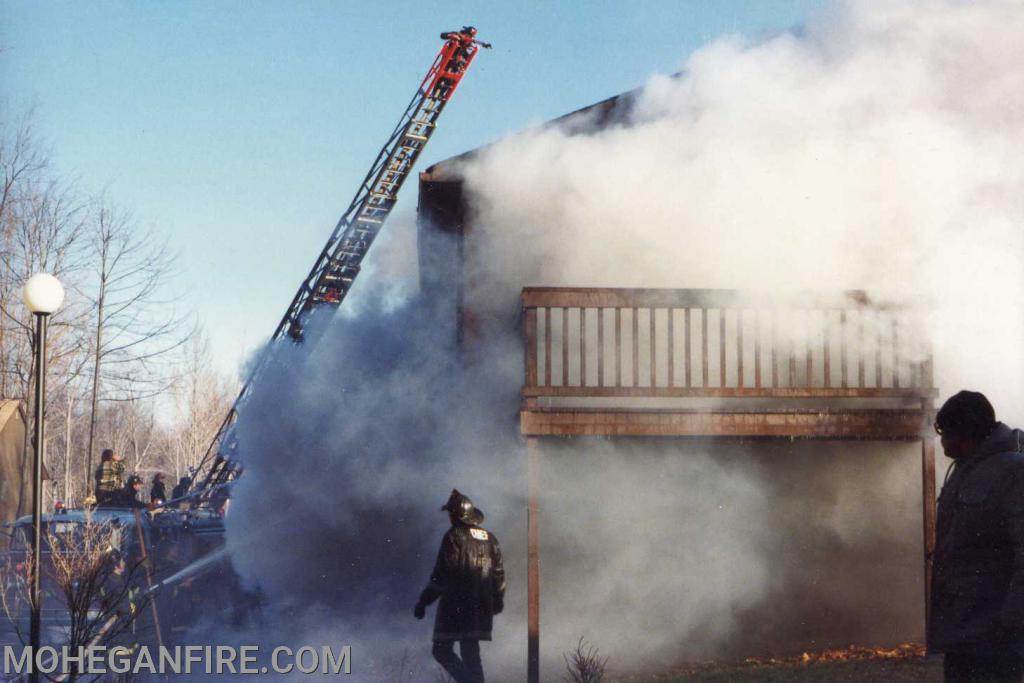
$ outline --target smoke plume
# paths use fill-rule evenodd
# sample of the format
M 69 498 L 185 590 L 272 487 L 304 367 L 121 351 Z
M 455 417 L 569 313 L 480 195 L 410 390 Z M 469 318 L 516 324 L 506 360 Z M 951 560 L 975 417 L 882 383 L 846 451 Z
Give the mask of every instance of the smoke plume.
M 331 638 L 352 644 L 358 675 L 396 680 L 396 665 L 430 681 L 429 625 L 410 616 L 447 523 L 438 509 L 454 485 L 474 497 L 503 546 L 511 582 L 506 613 L 496 619 L 495 640 L 483 653 L 491 680 L 522 681 L 525 668 L 525 453 L 515 425 L 523 358 L 516 326 L 517 298 L 523 286 L 717 287 L 774 291 L 864 289 L 922 310 L 943 396 L 966 386 L 988 393 L 1004 421 L 1021 422 L 1024 172 L 1016 157 L 1024 145 L 1024 17 L 1016 2 L 861 2 L 829 4 L 800 30 L 755 43 L 736 37 L 713 42 L 688 57 L 677 75 L 655 75 L 601 128 L 580 121 L 518 133 L 478 153 L 460 168 L 470 199 L 473 226 L 467 244 L 466 307 L 496 322 L 471 359 L 455 349 L 450 310 L 406 287 L 395 291 L 364 274 L 339 317 L 314 348 L 285 348 L 246 408 L 238 427 L 247 473 L 238 483 L 228 527 L 234 563 L 246 581 L 260 585 L 270 603 L 265 637 L 279 643 Z M 541 508 L 544 667 L 552 674 L 581 633 L 602 649 L 617 672 L 653 669 L 689 658 L 756 654 L 855 642 L 880 644 L 923 638 L 919 455 L 916 447 L 861 444 L 578 439 L 544 444 Z M 371 256 L 378 272 L 408 273 L 415 265 L 408 222 L 388 226 L 399 239 Z

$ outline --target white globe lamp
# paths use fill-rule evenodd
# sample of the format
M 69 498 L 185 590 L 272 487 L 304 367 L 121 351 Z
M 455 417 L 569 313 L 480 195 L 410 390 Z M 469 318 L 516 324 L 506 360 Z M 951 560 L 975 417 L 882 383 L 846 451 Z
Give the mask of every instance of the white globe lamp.
M 36 273 L 25 284 L 23 294 L 24 301 L 29 310 L 34 314 L 49 315 L 60 309 L 65 297 L 65 289 L 57 278 L 47 273 Z

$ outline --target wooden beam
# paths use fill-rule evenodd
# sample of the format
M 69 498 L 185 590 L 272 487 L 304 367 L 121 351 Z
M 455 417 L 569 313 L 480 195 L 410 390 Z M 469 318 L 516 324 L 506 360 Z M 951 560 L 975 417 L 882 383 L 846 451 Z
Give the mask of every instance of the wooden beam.
M 671 436 L 752 437 L 887 440 L 919 440 L 927 427 L 926 413 L 919 410 L 887 410 L 828 413 L 805 411 L 751 413 L 747 412 L 654 411 L 570 410 L 561 411 L 547 408 L 520 411 L 521 433 L 528 436 Z
M 539 683 L 539 613 L 540 607 L 539 562 L 538 498 L 539 492 L 539 445 L 536 438 L 527 438 L 528 530 L 528 571 L 527 575 L 528 609 L 528 646 L 527 679 L 528 683 Z
M 570 387 L 526 386 L 523 390 L 523 397 L 618 397 L 641 398 L 815 398 L 912 399 L 927 399 L 937 396 L 938 389 L 914 388 L 886 389 L 850 387 L 846 388 L 798 387 L 690 387 Z
M 586 288 L 582 287 L 527 287 L 522 290 L 521 298 L 523 307 L 553 307 L 656 308 L 673 307 L 734 308 L 741 305 L 750 308 L 765 308 L 780 307 L 797 309 L 846 308 L 868 307 L 886 309 L 897 307 L 887 302 L 872 302 L 864 291 L 858 290 L 822 292 L 797 291 L 781 293 L 774 293 L 745 290 L 711 289 Z

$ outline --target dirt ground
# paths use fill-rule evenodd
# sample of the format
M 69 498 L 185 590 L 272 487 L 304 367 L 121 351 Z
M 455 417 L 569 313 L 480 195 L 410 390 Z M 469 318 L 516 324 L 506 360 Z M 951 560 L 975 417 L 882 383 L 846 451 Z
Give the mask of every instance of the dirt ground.
M 822 683 L 835 681 L 900 683 L 909 682 L 938 682 L 942 680 L 942 662 L 940 657 L 925 657 L 923 645 L 908 644 L 889 649 L 852 648 L 845 650 L 835 650 L 805 654 L 801 656 L 767 660 L 751 659 L 741 662 L 720 662 L 689 666 L 664 674 L 614 679 L 615 683 L 720 683 L 737 681 L 743 683 Z
M 737 681 L 743 683 L 823 683 L 836 681 L 893 683 L 916 682 L 942 682 L 942 660 L 927 661 L 923 658 L 912 659 L 835 662 L 819 662 L 805 665 L 797 664 L 787 664 L 759 667 L 726 667 L 639 678 L 616 679 L 616 683 L 720 683 Z

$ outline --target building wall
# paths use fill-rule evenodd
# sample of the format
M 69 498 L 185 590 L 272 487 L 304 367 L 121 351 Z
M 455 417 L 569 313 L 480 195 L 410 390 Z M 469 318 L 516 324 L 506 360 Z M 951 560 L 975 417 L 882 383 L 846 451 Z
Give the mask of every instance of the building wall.
M 12 520 L 31 511 L 32 504 L 31 477 L 27 476 L 30 468 L 30 459 L 24 448 L 26 425 L 20 402 L 11 400 L 0 402 L 0 523 Z M 0 545 L 5 545 L 7 535 L 0 535 Z

